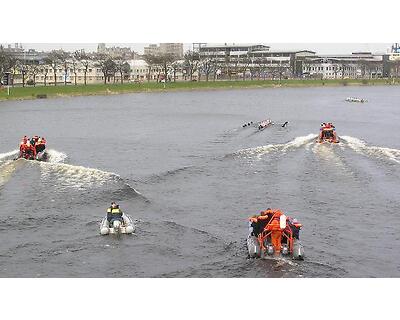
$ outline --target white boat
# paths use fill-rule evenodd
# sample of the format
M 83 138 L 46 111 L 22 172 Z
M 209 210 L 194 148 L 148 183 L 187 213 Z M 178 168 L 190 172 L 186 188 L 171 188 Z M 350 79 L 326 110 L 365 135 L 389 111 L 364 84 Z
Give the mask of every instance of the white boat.
M 353 97 L 347 97 L 345 100 L 348 102 L 354 102 L 363 103 L 368 101 L 365 99 Z
M 100 228 L 100 234 L 102 235 L 115 234 L 132 234 L 135 230 L 135 226 L 130 216 L 124 213 L 122 216 L 122 221 L 118 220 L 114 220 L 111 225 L 107 220 L 107 216 L 101 221 Z

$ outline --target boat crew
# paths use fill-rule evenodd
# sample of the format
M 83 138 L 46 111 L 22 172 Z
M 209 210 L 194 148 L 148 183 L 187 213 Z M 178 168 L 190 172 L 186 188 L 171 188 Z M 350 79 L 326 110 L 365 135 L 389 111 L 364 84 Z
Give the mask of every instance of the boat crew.
M 112 221 L 117 220 L 123 221 L 122 217 L 123 213 L 121 209 L 120 210 L 119 205 L 114 202 L 112 202 L 110 207 L 107 210 L 107 219 L 109 223 L 112 223 Z

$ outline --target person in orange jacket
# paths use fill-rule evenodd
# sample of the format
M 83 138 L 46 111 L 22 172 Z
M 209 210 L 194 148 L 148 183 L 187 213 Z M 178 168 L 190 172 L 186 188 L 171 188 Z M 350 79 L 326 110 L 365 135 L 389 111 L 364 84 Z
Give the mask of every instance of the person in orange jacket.
M 31 160 L 36 158 L 36 150 L 34 146 L 28 141 L 27 144 L 25 144 L 24 152 L 25 156 L 25 158 Z
M 274 217 L 270 224 L 267 227 L 267 231 L 271 231 L 271 242 L 273 246 L 276 253 L 280 253 L 282 245 L 281 243 L 283 230 L 280 227 L 279 217 L 278 219 Z
M 19 157 L 22 157 L 24 153 L 28 139 L 29 138 L 25 135 L 21 140 L 21 141 L 19 145 L 19 151 L 20 149 Z
M 282 214 L 283 216 L 283 212 L 278 209 L 274 209 L 276 210 L 272 210 L 273 214 L 272 219 L 266 228 L 267 231 L 271 231 L 271 242 L 273 246 L 276 253 L 279 253 L 281 250 L 282 244 L 281 244 L 283 229 L 281 229 L 280 224 L 280 218 Z
M 46 141 L 43 137 L 39 137 L 37 142 L 35 146 L 36 150 L 37 153 L 41 152 L 45 150 L 45 145 Z
M 268 210 L 262 211 L 261 211 L 259 215 L 255 215 L 249 218 L 249 222 L 250 234 L 256 236 L 257 236 L 262 232 L 263 232 L 266 226 L 270 221 L 275 211 L 270 208 L 266 209 Z

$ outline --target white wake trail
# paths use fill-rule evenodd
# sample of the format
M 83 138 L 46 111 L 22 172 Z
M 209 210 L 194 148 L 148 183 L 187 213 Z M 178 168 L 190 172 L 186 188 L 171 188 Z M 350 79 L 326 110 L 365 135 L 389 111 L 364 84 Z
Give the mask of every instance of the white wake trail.
M 61 163 L 45 162 L 39 162 L 42 170 L 42 179 L 46 180 L 51 176 L 56 177 L 60 184 L 65 187 L 65 186 L 75 188 L 81 188 L 104 185 L 106 182 L 113 181 L 121 179 L 118 175 L 113 173 L 102 171 L 98 169 L 84 167 L 82 166 L 78 166 Z
M 48 149 L 50 150 L 46 150 L 46 151 L 48 155 L 48 162 L 55 163 L 61 163 L 65 161 L 67 157 L 67 156 L 65 153 L 57 151 L 53 149 Z
M 0 166 L 0 187 L 7 183 L 10 179 L 13 173 L 23 164 L 24 160 L 20 159 L 22 160 L 15 160 L 17 161 L 10 160 L 1 165 Z
M 11 160 L 18 156 L 19 152 L 19 150 L 17 149 L 12 151 L 4 153 L 0 153 L 0 162 L 2 162 L 6 161 Z
M 374 146 L 369 146 L 363 141 L 357 138 L 349 136 L 341 136 L 341 139 L 343 139 L 351 149 L 360 154 L 363 154 L 369 156 L 375 157 L 381 159 L 387 159 L 396 163 L 400 163 L 400 150 L 391 148 Z
M 307 134 L 309 135 L 297 137 L 291 141 L 284 144 L 274 144 L 276 145 L 271 144 L 264 146 L 239 150 L 236 154 L 246 157 L 256 156 L 260 158 L 264 155 L 271 152 L 280 152 L 284 153 L 292 149 L 296 149 L 309 144 L 313 140 L 317 138 L 317 134 Z

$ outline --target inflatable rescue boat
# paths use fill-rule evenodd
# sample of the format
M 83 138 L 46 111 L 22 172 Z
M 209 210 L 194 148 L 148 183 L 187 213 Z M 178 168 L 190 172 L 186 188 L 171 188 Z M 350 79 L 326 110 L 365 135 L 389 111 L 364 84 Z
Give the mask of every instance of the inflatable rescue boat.
M 317 141 L 319 143 L 339 143 L 339 138 L 338 138 L 336 133 L 335 126 L 331 123 L 324 123 L 322 124 L 321 125 L 320 132 Z
M 279 210 L 270 210 L 267 214 L 254 218 L 250 218 L 251 225 L 250 229 L 250 233 L 247 238 L 247 245 L 249 257 L 253 258 L 282 257 L 289 257 L 293 259 L 302 260 L 304 259 L 304 249 L 299 239 L 299 231 L 301 226 L 296 220 L 287 217 Z M 257 230 L 257 223 L 261 229 Z
M 108 222 L 107 217 L 107 216 L 101 221 L 100 228 L 100 234 L 102 235 L 115 234 L 132 234 L 135 230 L 135 226 L 130 216 L 124 213 L 122 216 L 122 221 L 120 220 L 114 220 L 110 223 Z

